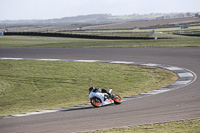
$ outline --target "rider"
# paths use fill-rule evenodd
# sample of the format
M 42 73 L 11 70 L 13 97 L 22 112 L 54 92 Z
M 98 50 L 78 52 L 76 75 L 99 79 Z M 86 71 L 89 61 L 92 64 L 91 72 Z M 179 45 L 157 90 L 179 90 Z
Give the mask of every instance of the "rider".
M 92 90 L 94 92 L 107 93 L 110 97 L 111 95 L 107 90 L 103 89 L 101 90 L 100 88 L 90 87 L 89 90 L 89 94 Z

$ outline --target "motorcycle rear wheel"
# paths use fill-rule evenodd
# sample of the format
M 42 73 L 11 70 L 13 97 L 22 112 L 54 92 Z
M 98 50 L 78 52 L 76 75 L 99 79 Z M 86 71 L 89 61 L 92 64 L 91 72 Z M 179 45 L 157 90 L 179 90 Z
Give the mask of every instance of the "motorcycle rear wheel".
M 91 104 L 95 107 L 101 107 L 102 105 L 102 101 L 97 97 L 95 97 L 91 99 Z

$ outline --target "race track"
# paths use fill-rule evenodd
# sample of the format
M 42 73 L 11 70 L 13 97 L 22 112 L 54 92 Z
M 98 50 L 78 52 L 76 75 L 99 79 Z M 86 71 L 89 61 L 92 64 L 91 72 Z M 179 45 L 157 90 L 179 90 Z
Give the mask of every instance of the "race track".
M 200 118 L 200 81 L 198 77 L 196 81 L 188 86 L 171 91 L 159 94 L 127 101 L 123 102 L 121 105 L 115 106 L 110 106 L 99 108 L 84 108 L 76 110 L 66 111 L 37 115 L 16 118 L 0 119 L 0 132 L 5 133 L 14 133 L 18 132 L 31 133 L 37 133 L 46 132 L 51 133 L 58 132 L 56 133 L 78 132 L 92 130 L 126 126 L 130 126 L 164 122 Z M 187 48 L 96 48 L 74 49 L 0 49 L 0 57 L 27 58 L 75 59 L 90 60 L 107 60 L 141 62 L 160 64 L 166 64 L 186 68 L 191 70 L 196 73 L 197 77 L 200 75 L 200 48 L 196 47 L 189 47 Z

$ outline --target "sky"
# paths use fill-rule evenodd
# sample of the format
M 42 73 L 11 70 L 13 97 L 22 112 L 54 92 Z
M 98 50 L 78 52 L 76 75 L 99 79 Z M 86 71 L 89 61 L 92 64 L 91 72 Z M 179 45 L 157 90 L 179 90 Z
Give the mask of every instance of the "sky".
M 139 14 L 160 13 L 170 13 L 174 12 L 178 13 L 183 12 L 200 12 L 200 0 L 0 0 L 0 20 L 10 20 L 43 19 L 49 19 L 67 17 L 82 15 L 95 14 L 101 14 L 124 15 L 130 15 L 135 13 Z

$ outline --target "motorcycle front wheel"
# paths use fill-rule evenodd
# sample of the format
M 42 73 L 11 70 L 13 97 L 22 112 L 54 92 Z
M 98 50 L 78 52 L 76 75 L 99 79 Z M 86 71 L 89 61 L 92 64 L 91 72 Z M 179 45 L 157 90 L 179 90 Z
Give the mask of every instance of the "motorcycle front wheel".
M 121 104 L 122 100 L 120 96 L 115 94 L 113 94 L 113 99 L 115 104 Z
M 91 99 L 91 103 L 94 107 L 98 107 L 102 106 L 102 102 L 99 98 L 95 97 Z

